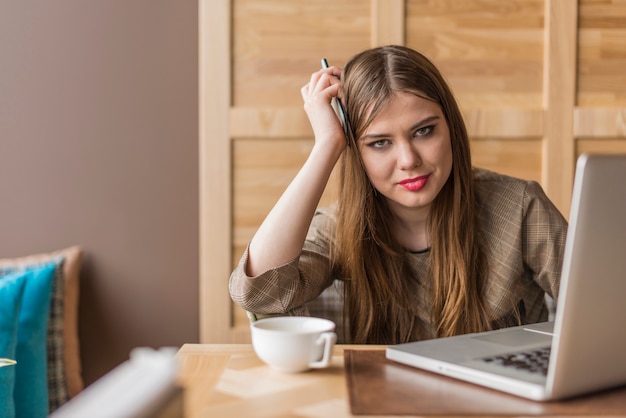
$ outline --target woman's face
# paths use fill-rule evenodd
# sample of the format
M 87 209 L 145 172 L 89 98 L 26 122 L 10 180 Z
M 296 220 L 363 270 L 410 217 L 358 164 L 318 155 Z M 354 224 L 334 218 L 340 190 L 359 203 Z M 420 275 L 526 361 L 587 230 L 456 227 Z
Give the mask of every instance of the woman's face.
M 423 216 L 427 215 L 431 204 L 450 176 L 453 160 L 449 130 L 441 108 L 437 103 L 409 93 L 397 93 L 392 100 L 372 122 L 359 140 L 359 148 L 369 179 L 378 192 L 387 199 L 392 211 L 399 215 L 415 211 Z

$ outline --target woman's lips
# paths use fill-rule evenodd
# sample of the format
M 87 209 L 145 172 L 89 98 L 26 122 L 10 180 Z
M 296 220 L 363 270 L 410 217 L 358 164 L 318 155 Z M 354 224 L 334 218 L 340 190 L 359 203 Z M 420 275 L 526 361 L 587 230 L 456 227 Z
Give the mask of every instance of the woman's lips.
M 400 181 L 398 184 L 404 188 L 409 191 L 418 191 L 425 187 L 429 177 L 429 175 L 421 176 Z

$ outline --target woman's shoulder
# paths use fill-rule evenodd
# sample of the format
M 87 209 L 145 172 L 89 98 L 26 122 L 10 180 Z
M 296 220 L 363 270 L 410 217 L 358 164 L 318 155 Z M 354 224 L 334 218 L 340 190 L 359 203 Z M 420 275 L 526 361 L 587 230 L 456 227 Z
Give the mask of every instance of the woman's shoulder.
M 474 168 L 474 178 L 476 190 L 479 195 L 495 195 L 502 194 L 506 196 L 518 196 L 521 198 L 527 198 L 538 194 L 544 195 L 543 189 L 539 183 L 533 180 L 527 180 L 496 172 L 480 168 Z
M 531 180 L 527 180 L 496 172 L 481 168 L 474 168 L 473 171 L 475 183 L 478 185 L 482 185 L 488 187 L 498 186 L 499 187 L 526 187 L 527 184 L 535 181 Z
M 538 203 L 543 206 L 553 206 L 540 184 L 536 181 L 523 179 L 483 169 L 475 168 L 474 173 L 476 196 L 479 206 L 485 209 L 489 208 L 500 211 L 503 210 L 517 208 L 524 210 L 534 203 Z

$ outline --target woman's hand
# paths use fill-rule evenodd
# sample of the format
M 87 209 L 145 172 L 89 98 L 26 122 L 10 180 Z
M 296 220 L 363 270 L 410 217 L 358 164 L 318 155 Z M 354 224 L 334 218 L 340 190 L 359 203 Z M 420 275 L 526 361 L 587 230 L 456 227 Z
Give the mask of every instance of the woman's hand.
M 315 138 L 315 145 L 338 147 L 343 150 L 347 142 L 341 123 L 332 106 L 332 98 L 338 96 L 341 84 L 339 77 L 341 76 L 342 70 L 336 67 L 325 68 L 313 73 L 309 82 L 301 88 L 301 92 L 304 102 L 304 109 L 312 126 Z

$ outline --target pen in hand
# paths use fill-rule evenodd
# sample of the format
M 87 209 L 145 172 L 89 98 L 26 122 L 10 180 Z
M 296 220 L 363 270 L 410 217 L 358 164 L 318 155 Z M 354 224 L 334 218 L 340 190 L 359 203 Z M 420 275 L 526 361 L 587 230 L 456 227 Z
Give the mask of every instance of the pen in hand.
M 345 112 L 341 101 L 338 97 L 334 97 L 332 101 L 333 108 L 340 119 L 343 130 L 346 137 L 347 144 L 349 145 L 348 127 Z M 328 68 L 329 66 L 325 57 L 321 59 L 322 68 Z

